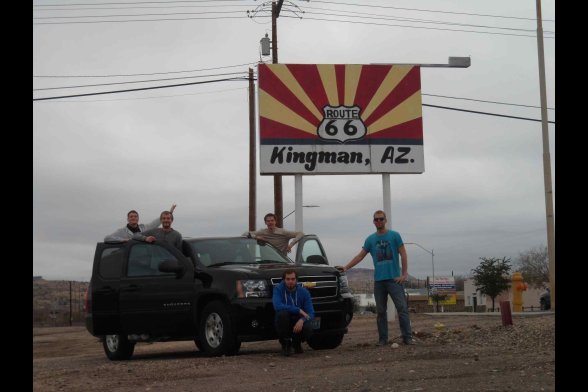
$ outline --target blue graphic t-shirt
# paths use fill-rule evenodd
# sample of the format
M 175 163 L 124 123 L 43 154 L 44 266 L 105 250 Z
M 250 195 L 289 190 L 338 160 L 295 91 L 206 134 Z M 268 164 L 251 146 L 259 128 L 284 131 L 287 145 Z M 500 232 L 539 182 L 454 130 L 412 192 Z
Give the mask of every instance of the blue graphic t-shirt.
M 404 244 L 399 233 L 391 230 L 389 230 L 384 234 L 380 236 L 377 232 L 370 235 L 365 241 L 363 247 L 366 251 L 370 253 L 372 257 L 374 265 L 374 281 L 389 280 L 401 276 L 401 271 L 398 248 Z

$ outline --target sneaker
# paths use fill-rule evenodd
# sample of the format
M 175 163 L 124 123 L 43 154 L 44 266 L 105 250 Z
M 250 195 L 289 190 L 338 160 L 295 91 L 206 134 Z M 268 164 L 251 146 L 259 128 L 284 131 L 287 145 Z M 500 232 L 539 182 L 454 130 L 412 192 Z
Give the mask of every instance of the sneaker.
M 404 344 L 407 345 L 416 345 L 416 341 L 412 338 L 405 338 L 407 339 L 403 339 Z
M 281 352 L 283 356 L 290 356 L 291 354 L 291 347 L 292 349 L 291 341 L 288 340 L 286 341 L 281 342 L 281 348 L 282 348 Z
M 385 346 L 389 343 L 385 340 L 379 340 L 377 344 L 375 345 L 378 346 Z
M 296 343 L 294 343 L 293 346 L 294 352 L 297 354 L 302 354 L 304 352 L 300 342 Z

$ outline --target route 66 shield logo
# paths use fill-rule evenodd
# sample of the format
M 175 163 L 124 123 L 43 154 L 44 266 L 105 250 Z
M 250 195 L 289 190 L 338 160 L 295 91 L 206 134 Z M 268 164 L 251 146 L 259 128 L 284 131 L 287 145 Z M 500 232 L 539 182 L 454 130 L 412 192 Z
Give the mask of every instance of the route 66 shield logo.
M 360 113 L 361 109 L 357 106 L 330 106 L 328 105 L 323 108 L 324 113 L 324 117 L 317 129 L 317 134 L 321 139 L 332 140 L 336 140 L 342 143 L 363 138 L 367 134 L 367 129 L 360 117 Z

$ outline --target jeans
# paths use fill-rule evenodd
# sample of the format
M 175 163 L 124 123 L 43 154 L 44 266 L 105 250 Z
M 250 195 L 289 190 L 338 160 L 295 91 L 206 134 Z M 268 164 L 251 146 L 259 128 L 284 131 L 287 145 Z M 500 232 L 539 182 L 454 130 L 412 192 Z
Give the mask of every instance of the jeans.
M 304 341 L 307 341 L 312 335 L 313 331 L 310 322 L 306 321 L 304 322 L 302 330 L 298 333 L 293 333 L 293 328 L 296 323 L 301 317 L 299 314 L 293 315 L 290 314 L 286 311 L 281 311 L 276 314 L 275 326 L 280 342 L 283 342 L 292 338 L 293 344 L 299 344 Z
M 412 338 L 411 326 L 408 312 L 408 308 L 403 285 L 395 282 L 392 278 L 391 280 L 374 281 L 374 295 L 376 304 L 377 318 L 377 324 L 379 336 L 379 341 L 388 341 L 387 300 L 388 302 L 388 294 L 392 298 L 399 317 L 399 325 L 403 340 L 405 341 Z

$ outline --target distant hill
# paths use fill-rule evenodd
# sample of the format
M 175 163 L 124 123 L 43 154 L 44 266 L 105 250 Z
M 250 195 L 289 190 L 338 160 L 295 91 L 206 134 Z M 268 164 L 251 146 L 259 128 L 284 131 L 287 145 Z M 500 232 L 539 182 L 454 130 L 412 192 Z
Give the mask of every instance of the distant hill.
M 365 268 L 360 268 L 354 267 L 346 272 L 349 281 L 370 280 L 373 281 L 374 270 L 373 269 Z
M 346 272 L 348 278 L 349 284 L 353 292 L 358 293 L 373 292 L 373 282 L 374 270 L 367 268 L 358 268 L 354 267 Z M 405 287 L 412 287 L 416 288 L 425 286 L 425 281 L 421 279 L 417 279 L 409 274 L 408 282 L 405 283 Z

